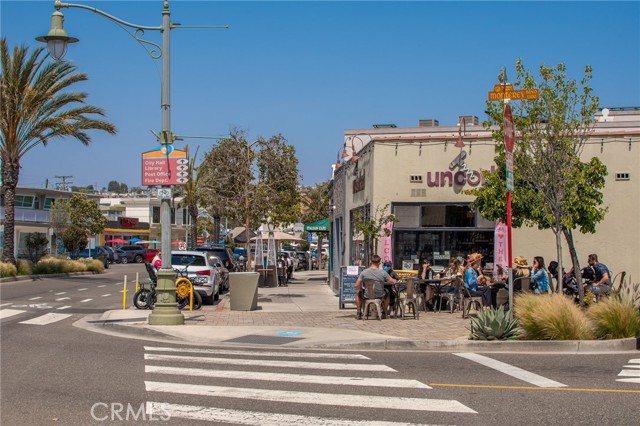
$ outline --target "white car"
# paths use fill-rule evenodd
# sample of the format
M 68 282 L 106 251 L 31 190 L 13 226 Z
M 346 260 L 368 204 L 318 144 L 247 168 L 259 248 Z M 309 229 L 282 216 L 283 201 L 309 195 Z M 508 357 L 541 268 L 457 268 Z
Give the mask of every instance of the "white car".
M 171 262 L 172 268 L 178 272 L 178 276 L 186 271 L 187 276 L 192 283 L 195 289 L 201 296 L 204 304 L 211 304 L 219 298 L 221 279 L 219 272 L 211 263 L 207 254 L 199 251 L 172 251 Z

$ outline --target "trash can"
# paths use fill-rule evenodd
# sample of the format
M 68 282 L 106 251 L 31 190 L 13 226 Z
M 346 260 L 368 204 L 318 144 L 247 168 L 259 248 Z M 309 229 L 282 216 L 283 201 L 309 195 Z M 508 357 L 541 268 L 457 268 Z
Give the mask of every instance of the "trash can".
M 257 306 L 258 286 L 259 274 L 255 272 L 238 272 L 229 274 L 229 285 L 230 307 L 231 310 L 247 311 L 256 310 Z

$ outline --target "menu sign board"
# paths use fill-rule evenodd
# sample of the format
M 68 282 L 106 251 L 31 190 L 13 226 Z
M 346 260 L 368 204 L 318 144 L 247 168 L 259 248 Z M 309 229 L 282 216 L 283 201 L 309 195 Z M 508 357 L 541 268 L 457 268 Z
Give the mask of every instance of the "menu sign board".
M 340 276 L 339 309 L 344 309 L 344 305 L 347 303 L 356 304 L 356 291 L 355 284 L 359 275 L 363 271 L 363 267 L 343 266 L 340 269 Z

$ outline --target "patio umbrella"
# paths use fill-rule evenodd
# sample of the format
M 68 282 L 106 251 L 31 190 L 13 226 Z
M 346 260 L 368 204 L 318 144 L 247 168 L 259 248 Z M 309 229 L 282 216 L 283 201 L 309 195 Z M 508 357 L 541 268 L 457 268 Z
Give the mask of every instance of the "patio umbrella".
M 274 230 L 273 235 L 274 240 L 283 241 L 305 241 L 305 240 L 293 235 L 280 231 L 275 231 Z M 267 239 L 270 233 L 266 232 L 262 232 L 262 237 L 263 239 Z M 257 240 L 257 237 L 255 237 L 250 239 L 253 241 Z
M 143 242 L 143 240 L 139 238 L 135 237 L 129 240 L 129 243 L 134 244 L 141 242 Z
M 156 240 L 152 240 L 147 242 L 150 244 L 153 244 L 154 248 L 155 248 L 156 245 L 161 243 L 161 241 Z
M 124 244 L 128 242 L 124 240 L 119 238 L 115 238 L 113 239 L 104 241 L 107 243 L 122 244 Z

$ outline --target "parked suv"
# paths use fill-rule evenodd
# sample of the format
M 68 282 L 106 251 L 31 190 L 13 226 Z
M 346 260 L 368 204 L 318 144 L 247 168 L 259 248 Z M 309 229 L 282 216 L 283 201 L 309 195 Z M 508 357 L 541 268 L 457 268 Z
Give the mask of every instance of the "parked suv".
M 234 260 L 233 253 L 229 247 L 217 245 L 212 246 L 200 246 L 196 247 L 196 251 L 206 252 L 210 255 L 218 257 L 226 269 L 227 268 L 231 272 L 237 272 L 236 267 Z
M 108 251 L 102 247 L 99 246 L 93 249 L 85 249 L 75 253 L 70 253 L 70 258 L 74 259 L 85 258 L 92 258 L 101 261 L 103 264 L 105 269 L 108 269 L 110 263 L 109 258 Z
M 124 252 L 127 260 L 126 262 L 123 258 L 123 263 L 131 262 L 140 263 L 144 263 L 146 256 L 146 250 L 144 247 L 137 245 L 125 245 L 118 248 Z
M 213 265 L 209 258 L 208 254 L 200 251 L 171 251 L 171 267 L 181 272 L 187 268 L 187 274 L 195 289 L 201 296 L 204 304 L 211 304 L 219 298 L 221 279 L 219 272 Z

